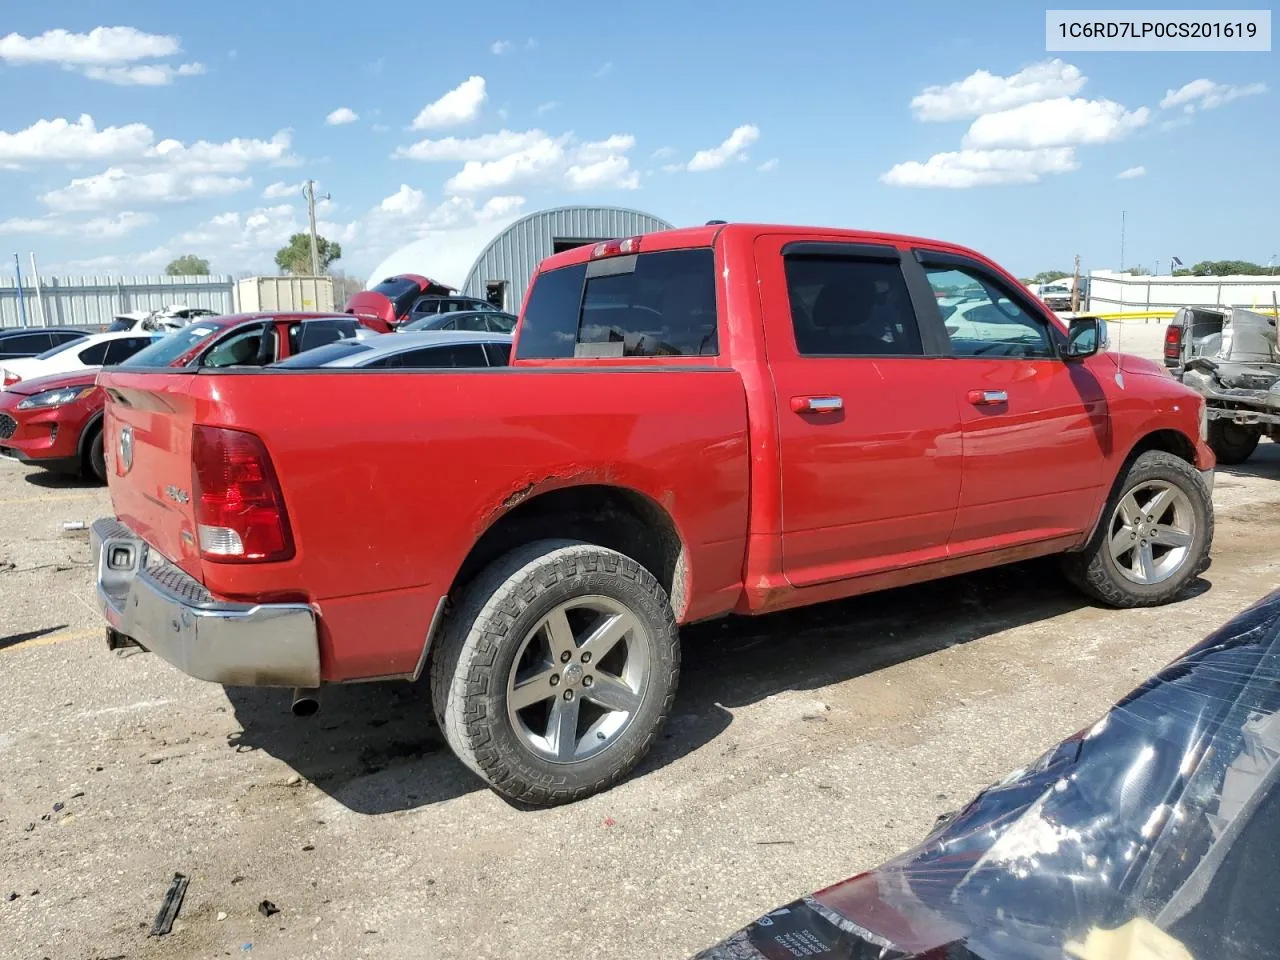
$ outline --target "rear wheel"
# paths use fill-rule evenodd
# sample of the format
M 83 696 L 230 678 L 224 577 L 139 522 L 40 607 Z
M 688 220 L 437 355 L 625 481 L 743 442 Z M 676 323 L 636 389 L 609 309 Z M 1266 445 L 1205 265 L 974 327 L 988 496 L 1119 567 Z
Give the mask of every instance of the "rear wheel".
M 1212 541 L 1214 519 L 1210 492 L 1197 470 L 1179 457 L 1162 451 L 1146 451 L 1134 460 L 1105 506 L 1102 519 L 1087 548 L 1064 559 L 1064 572 L 1081 590 L 1105 604 L 1119 608 L 1156 606 L 1174 600 L 1190 580 L 1207 568 Z
M 1261 438 L 1261 429 L 1240 425 L 1222 420 L 1213 420 L 1209 422 L 1207 442 L 1214 452 L 1218 462 L 1223 465 L 1238 465 L 1248 460 L 1255 450 Z
M 86 479 L 95 479 L 102 483 L 107 483 L 107 475 L 102 428 L 100 424 L 91 428 L 91 432 L 85 443 L 83 459 L 84 466 L 82 472 Z
M 433 705 L 447 740 L 462 761 L 506 799 L 546 807 L 581 799 L 615 785 L 647 753 L 670 713 L 679 674 L 679 640 L 667 594 L 646 569 L 618 552 L 576 541 L 542 541 L 514 551 L 496 561 L 463 591 L 443 630 L 431 670 Z

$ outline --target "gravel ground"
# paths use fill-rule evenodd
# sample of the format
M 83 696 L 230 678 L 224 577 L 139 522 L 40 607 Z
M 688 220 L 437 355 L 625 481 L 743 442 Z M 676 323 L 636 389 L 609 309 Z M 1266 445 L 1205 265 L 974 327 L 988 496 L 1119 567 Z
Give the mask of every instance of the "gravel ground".
M 761 619 L 714 623 L 685 631 L 686 669 L 667 736 L 633 778 L 605 795 L 549 811 L 517 811 L 486 790 L 448 753 L 430 719 L 425 690 L 405 684 L 356 686 L 327 691 L 320 714 L 304 722 L 288 715 L 286 693 L 223 688 L 190 680 L 148 654 L 107 652 L 90 598 L 87 538 L 60 531 L 63 520 L 90 520 L 109 511 L 105 492 L 0 461 L 0 906 L 0 957 L 41 959 L 237 957 L 312 958 L 686 957 L 779 903 L 872 866 L 921 839 L 937 815 L 1091 720 L 1119 695 L 1277 583 L 1280 567 L 1280 446 L 1266 443 L 1247 466 L 1218 473 L 1216 562 L 1185 601 L 1160 610 L 1117 612 L 1088 607 L 1058 579 L 1052 563 L 1035 563 Z M 169 937 L 146 936 L 175 870 L 191 878 L 185 904 Z M 264 899 L 280 909 L 268 919 L 258 909 Z

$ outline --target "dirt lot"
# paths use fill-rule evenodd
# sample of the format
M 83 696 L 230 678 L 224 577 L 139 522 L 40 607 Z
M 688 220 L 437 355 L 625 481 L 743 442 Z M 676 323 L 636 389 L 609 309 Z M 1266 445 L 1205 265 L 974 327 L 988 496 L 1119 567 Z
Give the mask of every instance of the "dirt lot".
M 285 693 L 227 689 L 190 680 L 147 654 L 107 652 L 90 598 L 87 539 L 61 533 L 62 520 L 90 520 L 107 512 L 106 493 L 0 461 L 0 921 L 0 955 L 23 958 L 198 958 L 245 955 L 274 958 L 684 957 L 779 903 L 870 866 L 920 839 L 937 815 L 1096 716 L 1109 702 L 1238 610 L 1276 586 L 1280 573 L 1280 446 L 1265 443 L 1251 464 L 1218 474 L 1216 562 L 1187 600 L 1165 609 L 1122 613 L 1088 607 L 1058 580 L 1052 564 L 1037 563 L 765 619 L 711 624 L 686 631 L 686 670 L 667 738 L 631 780 L 606 795 L 550 812 L 519 812 L 480 786 L 441 745 L 422 690 L 405 685 L 359 686 L 328 691 L 321 713 L 306 722 L 288 715 Z M 191 878 L 185 904 L 171 936 L 148 940 L 147 932 L 175 870 Z M 281 911 L 266 919 L 257 907 L 265 899 Z

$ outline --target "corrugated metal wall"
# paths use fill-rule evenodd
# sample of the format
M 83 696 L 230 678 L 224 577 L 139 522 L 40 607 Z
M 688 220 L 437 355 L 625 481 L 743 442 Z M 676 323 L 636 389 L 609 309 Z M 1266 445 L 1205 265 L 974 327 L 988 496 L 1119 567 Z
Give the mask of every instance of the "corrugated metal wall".
M 1156 276 L 1135 276 L 1104 271 L 1094 271 L 1090 273 L 1089 309 L 1100 312 L 1172 309 L 1181 306 L 1209 306 L 1218 305 L 1270 310 L 1280 293 L 1280 276 L 1184 277 Z
M 174 304 L 210 309 L 220 313 L 231 313 L 234 308 L 234 282 L 231 276 L 40 277 L 40 284 L 44 311 L 42 316 L 31 277 L 23 275 L 23 292 L 27 325 L 70 326 L 92 326 L 109 324 L 114 315 L 125 312 L 150 311 Z M 19 300 L 16 279 L 0 277 L 0 327 L 20 326 Z
M 506 308 L 518 313 L 529 282 L 538 263 L 553 252 L 553 243 L 557 240 L 585 240 L 596 241 L 672 229 L 672 224 L 649 214 L 622 208 L 580 206 L 556 208 L 537 212 L 517 221 L 497 236 L 480 255 L 467 277 L 461 292 L 470 296 L 485 297 L 487 282 L 504 281 L 508 284 Z

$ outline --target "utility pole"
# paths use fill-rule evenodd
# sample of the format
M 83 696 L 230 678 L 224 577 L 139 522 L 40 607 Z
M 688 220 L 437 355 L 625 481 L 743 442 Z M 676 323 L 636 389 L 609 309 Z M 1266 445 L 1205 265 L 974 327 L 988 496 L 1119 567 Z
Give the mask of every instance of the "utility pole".
M 1120 272 L 1124 273 L 1125 247 L 1125 225 L 1126 211 L 1122 210 L 1120 242 Z
M 1074 258 L 1074 265 L 1071 304 L 1071 310 L 1074 314 L 1080 310 L 1080 257 L 1077 253 Z
M 19 254 L 16 251 L 13 255 L 15 264 L 15 268 L 19 311 L 19 325 L 23 327 L 27 326 L 27 320 Z
M 308 210 L 310 230 L 310 240 L 312 271 L 312 276 L 321 276 L 320 268 L 318 246 L 315 209 L 316 198 L 315 193 L 315 182 L 312 178 L 305 182 L 302 193 L 308 202 Z M 332 195 L 326 194 L 321 199 L 330 200 Z

